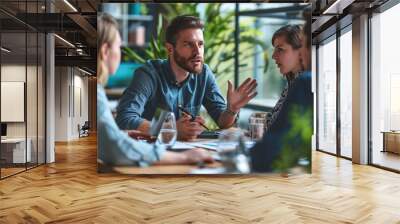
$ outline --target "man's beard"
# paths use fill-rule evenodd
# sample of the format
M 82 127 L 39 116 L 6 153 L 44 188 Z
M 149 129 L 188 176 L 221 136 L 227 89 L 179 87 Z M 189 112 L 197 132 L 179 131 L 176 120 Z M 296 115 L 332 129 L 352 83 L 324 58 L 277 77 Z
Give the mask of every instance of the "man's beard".
M 200 56 L 193 56 L 187 59 L 179 54 L 175 49 L 173 56 L 176 63 L 179 66 L 190 73 L 199 74 L 202 72 L 203 66 L 203 58 L 200 59 Z M 191 65 L 191 60 L 195 60 L 196 58 L 201 60 L 200 65 L 201 66 L 195 66 Z

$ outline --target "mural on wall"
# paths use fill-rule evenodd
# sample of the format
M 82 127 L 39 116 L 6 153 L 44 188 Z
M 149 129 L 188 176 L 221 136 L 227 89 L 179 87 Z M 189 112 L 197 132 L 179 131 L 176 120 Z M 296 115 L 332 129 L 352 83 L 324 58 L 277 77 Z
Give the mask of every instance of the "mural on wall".
M 114 21 L 118 23 L 121 39 L 122 65 L 118 70 L 103 61 L 98 61 L 99 65 L 109 69 L 105 80 L 99 82 L 97 89 L 97 118 L 98 160 L 100 172 L 111 170 L 129 174 L 238 174 L 280 172 L 287 173 L 311 173 L 311 138 L 313 131 L 313 96 L 311 90 L 311 72 L 302 65 L 299 52 L 304 34 L 302 28 L 306 20 L 311 21 L 311 16 L 304 17 L 303 12 L 311 9 L 310 4 L 272 3 L 159 3 L 104 3 L 100 9 L 98 20 L 98 27 L 102 27 L 98 32 L 99 37 L 103 37 L 115 28 Z M 232 99 L 243 99 L 246 93 L 248 100 L 238 108 L 257 102 L 262 111 L 254 112 L 245 122 L 248 127 L 233 127 L 234 122 L 242 118 L 234 111 L 230 110 Z M 177 18 L 192 20 L 192 25 L 204 23 L 203 29 L 192 27 L 176 31 L 175 43 L 167 41 L 167 28 Z M 280 59 L 284 42 L 297 53 L 292 59 L 294 66 L 287 70 Z M 176 72 L 183 71 L 194 75 L 181 87 Z M 296 48 L 286 43 L 285 34 L 298 41 Z M 102 43 L 100 38 L 100 50 L 115 45 L 119 49 L 118 42 Z M 175 88 L 166 82 L 175 78 L 180 92 L 174 95 Z M 193 32 L 183 44 L 179 42 L 183 32 Z M 187 133 L 196 131 L 185 129 L 189 124 L 199 128 L 189 139 Z M 233 117 L 232 123 L 223 127 L 221 120 Z M 194 103 L 197 97 L 206 94 L 209 99 L 200 100 L 198 104 Z M 210 82 L 196 86 L 208 74 Z M 201 69 L 193 70 L 189 67 L 201 63 Z M 273 113 L 268 115 L 266 107 L 274 107 Z M 275 40 L 271 41 L 274 33 L 278 33 Z M 195 46 L 205 50 L 197 52 Z M 256 89 L 260 93 L 253 99 Z M 236 6 L 240 13 L 235 14 Z M 102 55 L 104 61 L 108 55 Z

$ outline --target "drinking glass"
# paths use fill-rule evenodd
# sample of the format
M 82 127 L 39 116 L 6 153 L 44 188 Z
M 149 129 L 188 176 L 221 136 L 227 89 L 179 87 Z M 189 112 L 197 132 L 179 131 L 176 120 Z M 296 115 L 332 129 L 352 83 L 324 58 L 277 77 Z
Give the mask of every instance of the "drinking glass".
M 247 153 L 247 149 L 245 143 L 245 138 L 241 130 L 233 130 L 227 129 L 229 130 L 222 131 L 219 136 L 218 146 L 217 150 L 221 161 L 227 173 L 250 173 L 249 159 L 246 155 Z
M 240 138 L 241 132 L 238 130 L 232 130 L 228 129 L 221 132 L 219 136 L 218 146 L 217 148 L 220 155 L 221 159 L 228 159 L 231 157 L 236 155 L 236 149 Z
M 175 117 L 173 112 L 168 112 L 163 123 L 162 124 L 160 132 L 158 136 L 158 139 L 159 143 L 160 143 L 167 146 L 171 146 L 175 144 L 177 136 L 176 121 Z
M 264 118 L 256 117 L 250 117 L 249 128 L 250 134 L 250 138 L 253 140 L 260 140 L 263 136 L 264 133 L 266 120 Z

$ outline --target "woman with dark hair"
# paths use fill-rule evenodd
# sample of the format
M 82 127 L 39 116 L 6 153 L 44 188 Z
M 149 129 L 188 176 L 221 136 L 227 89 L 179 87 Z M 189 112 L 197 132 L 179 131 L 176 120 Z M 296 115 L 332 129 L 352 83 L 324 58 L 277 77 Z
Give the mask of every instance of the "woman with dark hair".
M 275 120 L 281 109 L 283 103 L 286 99 L 288 91 L 291 87 L 296 79 L 302 71 L 303 69 L 300 56 L 302 44 L 301 34 L 302 30 L 299 25 L 287 25 L 282 27 L 275 32 L 272 38 L 272 44 L 275 49 L 272 56 L 281 73 L 287 80 L 287 84 L 282 92 L 279 100 L 272 110 L 268 117 L 266 123 L 268 131 L 269 128 Z
M 311 74 L 309 70 L 310 53 L 306 54 L 309 49 L 309 45 L 303 46 L 306 42 L 305 36 L 300 26 L 294 25 L 288 25 L 278 30 L 273 36 L 272 41 L 275 48 L 273 57 L 281 71 L 288 81 L 288 84 L 283 91 L 280 99 L 277 104 L 273 109 L 272 116 L 268 121 L 268 130 L 264 134 L 263 139 L 257 142 L 250 151 L 251 156 L 252 170 L 256 172 L 261 172 L 282 171 L 282 167 L 292 166 L 297 165 L 299 158 L 307 162 L 310 169 L 311 155 L 312 119 L 313 97 L 311 89 Z

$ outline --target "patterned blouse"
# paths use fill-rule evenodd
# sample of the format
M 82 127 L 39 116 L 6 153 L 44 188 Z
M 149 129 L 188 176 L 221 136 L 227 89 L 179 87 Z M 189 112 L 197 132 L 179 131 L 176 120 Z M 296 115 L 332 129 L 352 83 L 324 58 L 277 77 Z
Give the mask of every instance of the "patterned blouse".
M 274 107 L 271 112 L 267 114 L 266 123 L 266 131 L 268 131 L 268 130 L 276 119 L 281 109 L 283 104 L 285 101 L 287 97 L 288 92 L 291 87 L 294 83 L 296 79 L 301 73 L 301 72 L 295 74 L 291 73 L 285 76 L 287 80 L 287 84 L 282 92 L 280 97 L 277 103 Z

